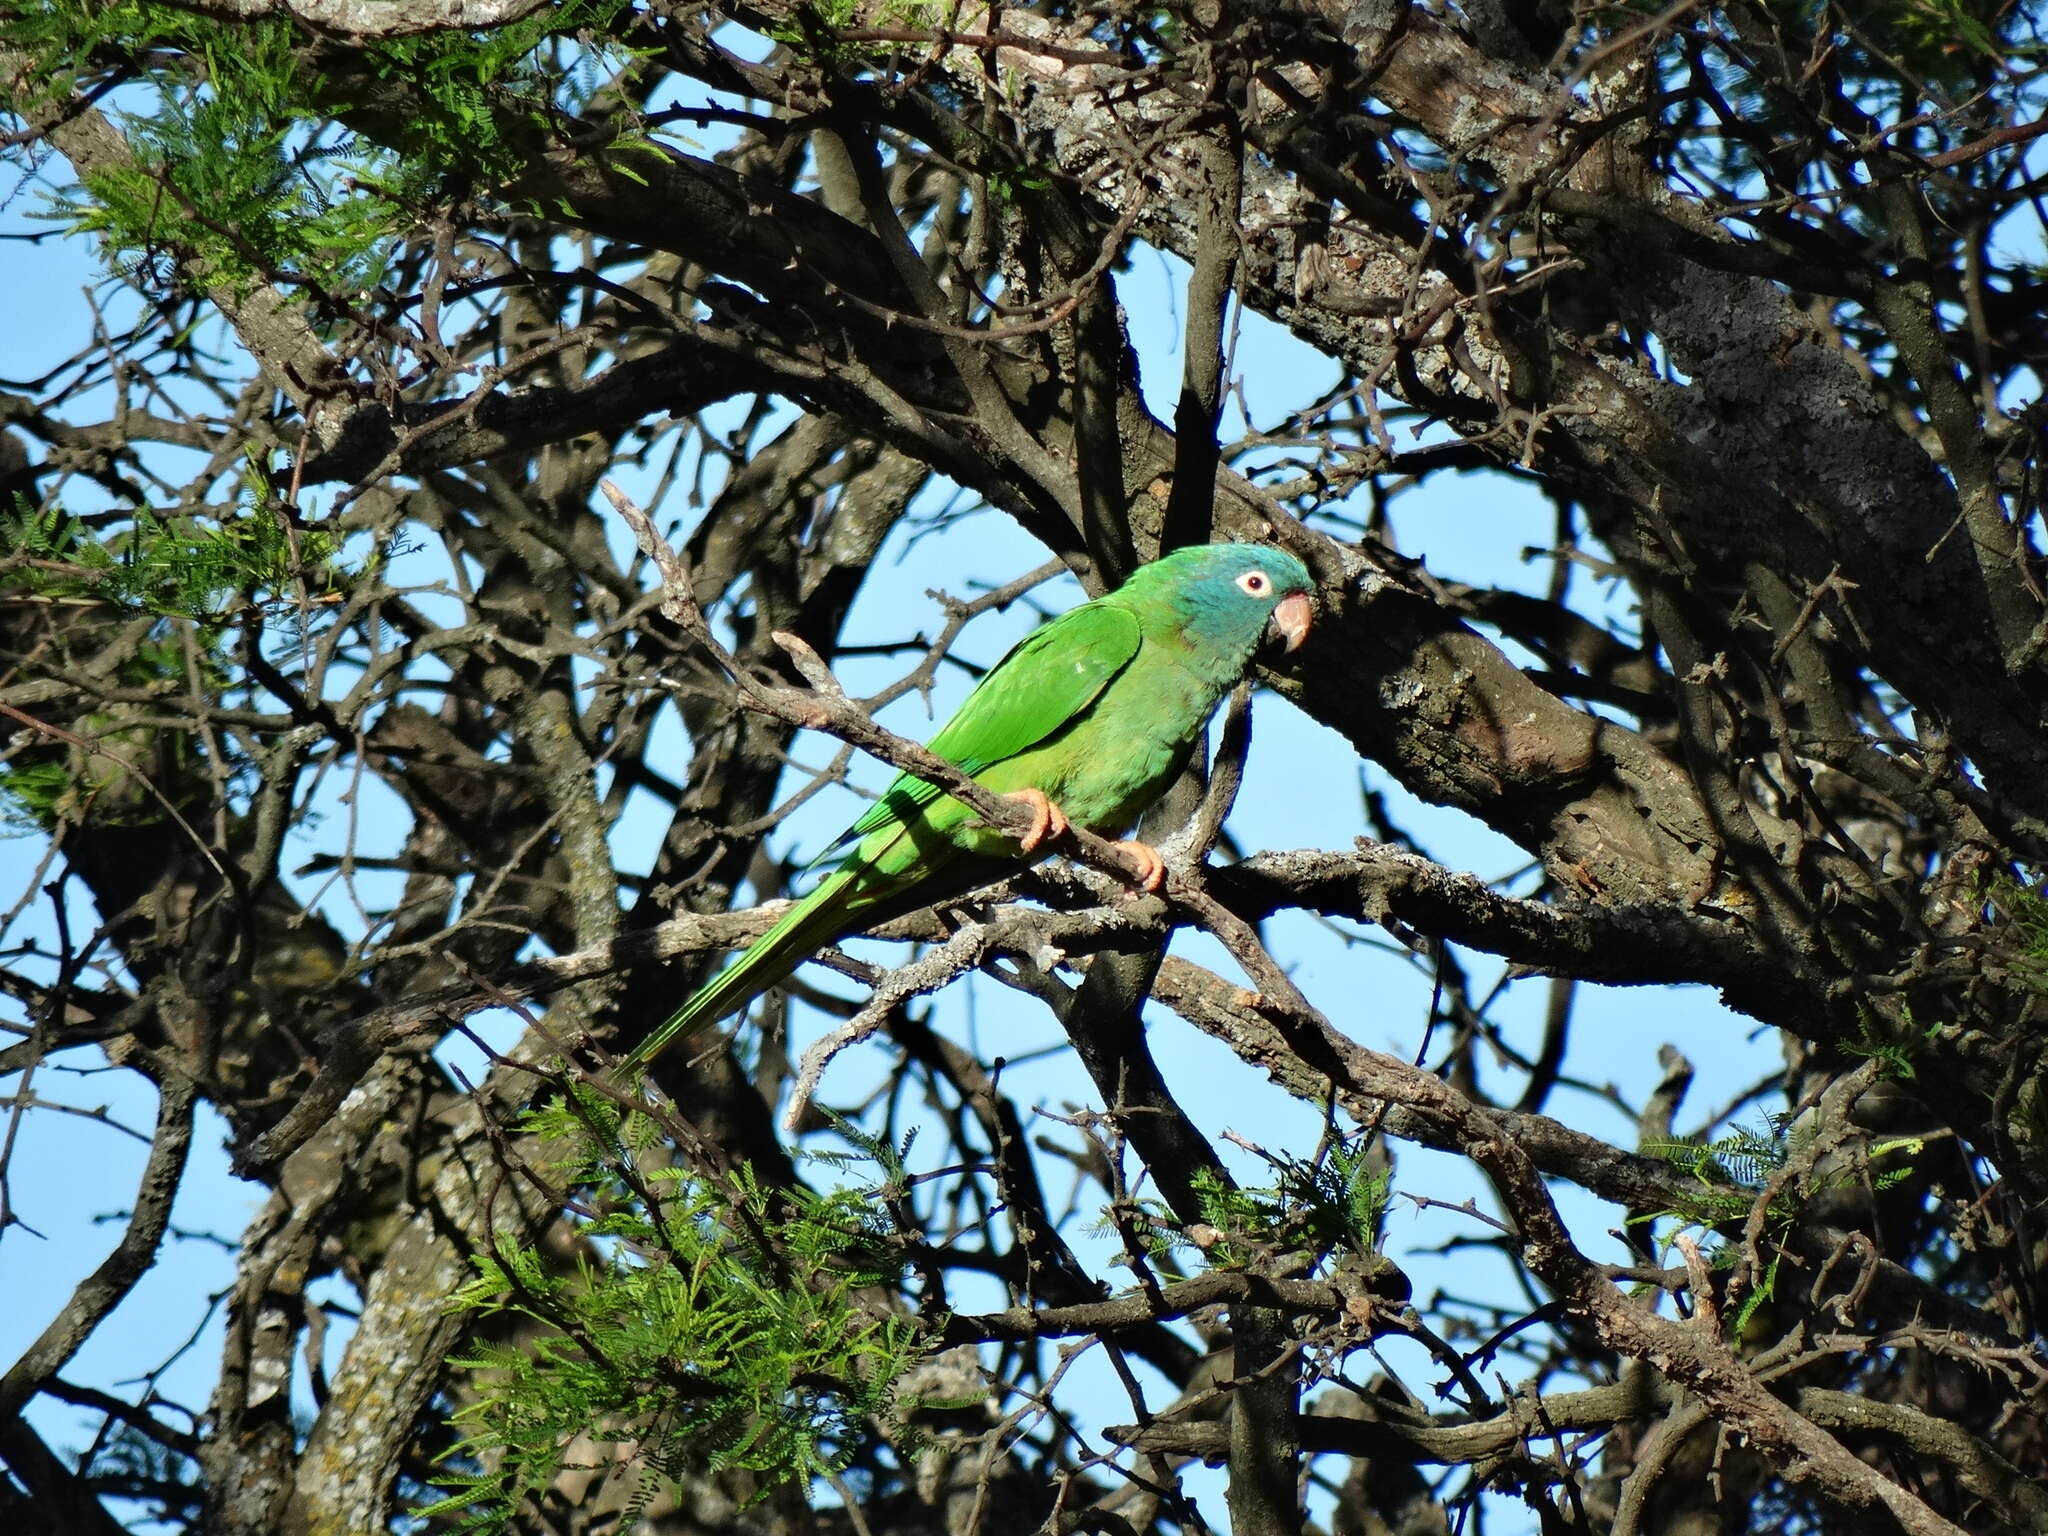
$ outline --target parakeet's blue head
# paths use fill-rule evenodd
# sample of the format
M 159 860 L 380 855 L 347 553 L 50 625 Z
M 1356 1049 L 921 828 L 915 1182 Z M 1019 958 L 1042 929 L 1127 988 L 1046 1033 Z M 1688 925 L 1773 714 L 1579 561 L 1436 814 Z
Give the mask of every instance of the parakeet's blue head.
M 1271 640 L 1290 652 L 1307 636 L 1313 615 L 1313 581 L 1300 559 L 1272 546 L 1246 543 L 1191 545 L 1138 569 L 1119 592 L 1137 602 L 1163 600 L 1177 609 L 1182 629 L 1202 647 L 1243 667 L 1263 641 Z

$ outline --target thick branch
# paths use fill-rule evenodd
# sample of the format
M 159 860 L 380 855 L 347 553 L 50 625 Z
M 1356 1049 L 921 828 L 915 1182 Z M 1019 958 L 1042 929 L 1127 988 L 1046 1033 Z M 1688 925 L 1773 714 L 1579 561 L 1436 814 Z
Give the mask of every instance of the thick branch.
M 391 470 L 412 476 L 457 467 L 513 451 L 527 452 L 589 433 L 609 433 L 662 413 L 688 414 L 736 394 L 771 387 L 770 376 L 753 377 L 730 351 L 707 351 L 688 337 L 666 341 L 658 352 L 621 361 L 597 376 L 559 386 L 543 385 L 491 392 L 465 400 L 402 404 L 396 420 L 384 404 L 366 401 L 351 412 L 336 439 L 308 458 L 300 470 L 303 483 L 354 482 L 389 460 Z
M 490 29 L 518 21 L 542 8 L 548 0 L 169 0 L 175 7 L 225 22 L 249 22 L 267 19 L 289 19 L 313 30 L 356 41 L 414 36 L 437 31 Z
M 1246 919 L 1257 920 L 1283 908 L 1299 908 L 1389 926 L 1405 927 L 1500 956 L 1522 967 L 1612 984 L 1716 983 L 1744 975 L 1754 964 L 1754 952 L 1738 928 L 1670 902 L 1544 902 L 1507 896 L 1472 874 L 1451 869 L 1407 850 L 1362 840 L 1354 853 L 1312 850 L 1261 853 L 1214 871 L 1209 882 L 1219 900 Z

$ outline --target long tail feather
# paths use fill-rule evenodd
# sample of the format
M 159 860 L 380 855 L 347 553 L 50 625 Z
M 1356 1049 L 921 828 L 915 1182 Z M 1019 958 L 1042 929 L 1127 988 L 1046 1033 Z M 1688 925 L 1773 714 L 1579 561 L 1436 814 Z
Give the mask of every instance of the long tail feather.
M 629 1073 L 645 1065 L 678 1035 L 738 1010 L 790 974 L 804 959 L 835 937 L 848 915 L 837 899 L 854 878 L 852 869 L 832 873 L 741 954 L 738 960 L 717 975 L 625 1057 L 621 1069 Z

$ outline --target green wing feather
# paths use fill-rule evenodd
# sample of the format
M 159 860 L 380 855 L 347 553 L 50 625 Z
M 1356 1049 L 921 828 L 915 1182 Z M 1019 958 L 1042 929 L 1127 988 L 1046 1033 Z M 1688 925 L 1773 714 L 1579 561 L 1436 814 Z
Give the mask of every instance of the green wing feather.
M 1074 609 L 1036 630 L 999 661 L 928 744 L 933 751 L 972 776 L 1047 739 L 1083 713 L 1139 652 L 1143 633 L 1138 617 L 1123 607 L 1098 601 Z M 857 914 L 898 899 L 944 867 L 944 858 L 919 857 L 884 880 L 865 880 L 882 848 L 863 859 L 857 845 L 822 882 L 629 1054 L 622 1065 L 629 1071 L 650 1061 L 675 1035 L 738 1009 L 783 978 L 818 948 L 858 926 Z M 886 828 L 904 829 L 944 793 L 937 786 L 905 773 L 821 856 L 820 863 Z M 887 839 L 888 851 L 900 856 L 899 839 Z
M 1042 741 L 1082 714 L 1138 653 L 1143 635 L 1139 619 L 1127 609 L 1097 601 L 1077 607 L 1034 631 L 997 662 L 927 746 L 971 776 Z M 937 786 L 905 772 L 822 856 L 820 863 L 883 826 L 904 821 L 943 794 Z

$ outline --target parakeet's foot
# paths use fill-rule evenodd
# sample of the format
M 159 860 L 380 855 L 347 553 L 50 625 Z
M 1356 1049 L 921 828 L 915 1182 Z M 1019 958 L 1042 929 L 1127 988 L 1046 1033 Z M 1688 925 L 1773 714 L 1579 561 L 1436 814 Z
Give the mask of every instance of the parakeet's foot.
M 1157 892 L 1163 883 L 1166 870 L 1165 861 L 1155 848 L 1140 840 L 1122 840 L 1113 845 L 1133 868 L 1135 888 L 1148 892 Z
M 1028 788 L 1001 797 L 1021 804 L 1031 813 L 1031 824 L 1020 837 L 1021 850 L 1029 855 L 1049 839 L 1059 838 L 1069 830 L 1070 824 L 1064 812 L 1039 789 Z

